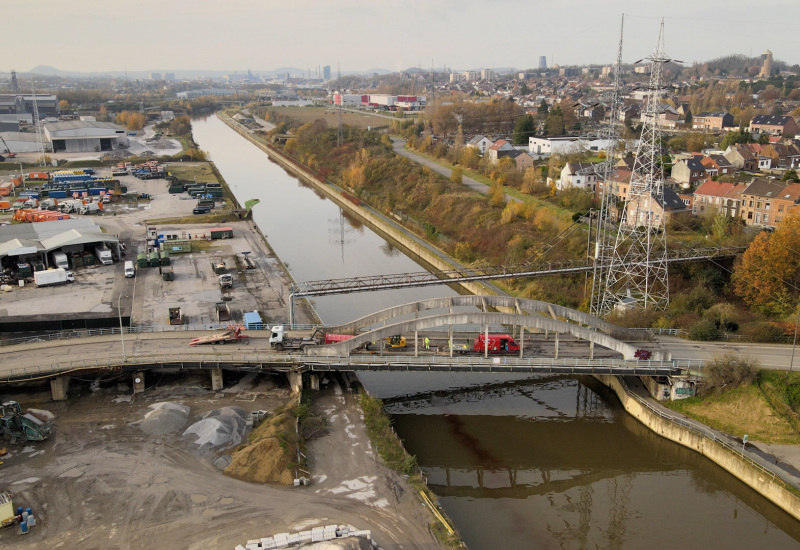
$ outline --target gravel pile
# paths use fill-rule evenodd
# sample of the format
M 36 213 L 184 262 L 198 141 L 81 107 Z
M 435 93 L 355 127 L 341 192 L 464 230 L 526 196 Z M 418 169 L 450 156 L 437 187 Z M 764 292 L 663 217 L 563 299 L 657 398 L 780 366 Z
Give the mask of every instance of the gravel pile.
M 241 443 L 245 425 L 245 419 L 246 411 L 239 407 L 223 407 L 223 408 L 210 411 L 204 414 L 202 419 L 188 427 L 183 433 L 183 437 L 197 446 L 199 450 L 206 450 L 217 447 L 225 447 Z
M 139 425 L 140 429 L 148 435 L 162 435 L 180 430 L 187 424 L 190 407 L 170 402 L 160 402 L 150 406 L 151 411 L 146 414 L 144 419 Z

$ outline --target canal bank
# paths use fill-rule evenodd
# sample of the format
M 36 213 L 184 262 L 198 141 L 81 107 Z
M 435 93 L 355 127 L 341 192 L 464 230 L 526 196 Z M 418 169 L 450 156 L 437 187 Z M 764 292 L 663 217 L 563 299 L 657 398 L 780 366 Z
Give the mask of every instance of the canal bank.
M 751 455 L 745 449 L 747 443 L 736 444 L 723 434 L 697 422 L 680 416 L 662 406 L 652 399 L 641 381 L 634 377 L 620 377 L 596 374 L 597 379 L 615 393 L 625 411 L 655 433 L 664 438 L 697 452 L 707 458 L 756 491 L 797 520 L 800 520 L 800 491 L 797 486 L 800 479 L 774 464 Z

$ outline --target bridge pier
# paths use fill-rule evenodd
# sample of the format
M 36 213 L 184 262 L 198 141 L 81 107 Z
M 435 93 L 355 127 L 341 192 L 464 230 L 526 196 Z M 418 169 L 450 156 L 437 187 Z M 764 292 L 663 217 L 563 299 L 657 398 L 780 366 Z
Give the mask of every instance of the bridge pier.
M 589 360 L 594 359 L 594 343 L 595 342 L 591 341 L 589 343 Z
M 520 358 L 523 358 L 524 350 L 524 338 L 525 328 L 526 327 L 522 326 L 520 328 L 519 355 Z
M 320 382 L 319 375 L 315 374 L 310 374 L 309 376 L 310 388 L 311 390 L 318 391 L 320 390 Z
M 145 392 L 145 375 L 144 371 L 138 371 L 133 374 L 133 393 L 134 395 Z
M 558 359 L 559 351 L 559 333 L 555 331 L 554 336 L 554 359 Z
M 211 376 L 211 383 L 212 391 L 220 391 L 224 388 L 223 381 L 223 374 L 221 368 L 215 368 L 210 370 Z
M 302 393 L 303 387 L 302 377 L 302 373 L 298 372 L 287 372 L 287 376 L 292 392 L 296 394 Z
M 414 334 L 414 357 L 418 357 L 418 330 L 415 329 Z
M 53 401 L 62 401 L 66 400 L 71 377 L 70 376 L 62 375 L 50 379 L 51 392 Z

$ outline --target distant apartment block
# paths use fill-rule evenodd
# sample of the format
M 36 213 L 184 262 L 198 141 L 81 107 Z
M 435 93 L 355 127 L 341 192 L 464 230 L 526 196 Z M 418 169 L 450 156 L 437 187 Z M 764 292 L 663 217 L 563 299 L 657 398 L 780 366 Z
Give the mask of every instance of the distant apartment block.
M 333 95 L 333 103 L 336 105 L 356 107 L 382 108 L 393 111 L 399 108 L 409 111 L 417 111 L 424 110 L 426 106 L 426 96 L 395 96 L 383 94 L 337 94 Z

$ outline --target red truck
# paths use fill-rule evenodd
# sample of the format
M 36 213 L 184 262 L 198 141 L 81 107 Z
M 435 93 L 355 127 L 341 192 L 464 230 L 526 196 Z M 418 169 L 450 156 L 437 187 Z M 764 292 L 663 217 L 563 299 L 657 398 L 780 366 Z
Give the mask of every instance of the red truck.
M 508 353 L 519 352 L 520 347 L 510 335 L 504 334 L 488 334 L 488 353 Z M 483 353 L 485 349 L 485 339 L 484 334 L 480 334 L 470 345 L 469 341 L 453 342 L 453 351 L 460 353 Z

